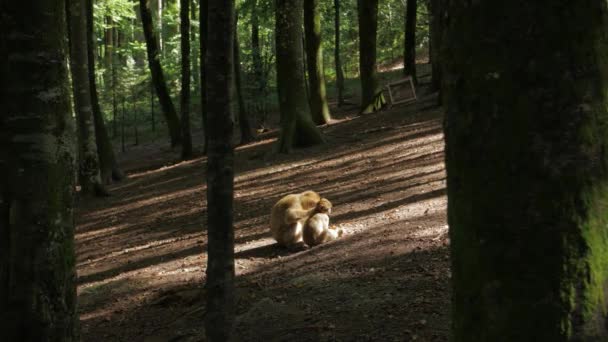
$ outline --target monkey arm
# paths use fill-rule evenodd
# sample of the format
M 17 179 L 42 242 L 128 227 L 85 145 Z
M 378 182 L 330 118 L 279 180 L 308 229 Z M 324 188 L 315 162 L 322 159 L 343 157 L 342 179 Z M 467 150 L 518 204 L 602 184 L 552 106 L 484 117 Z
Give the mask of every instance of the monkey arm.
M 292 224 L 304 219 L 306 219 L 315 214 L 317 208 L 313 208 L 309 210 L 297 209 L 288 209 L 285 214 L 285 218 L 284 220 L 286 224 Z

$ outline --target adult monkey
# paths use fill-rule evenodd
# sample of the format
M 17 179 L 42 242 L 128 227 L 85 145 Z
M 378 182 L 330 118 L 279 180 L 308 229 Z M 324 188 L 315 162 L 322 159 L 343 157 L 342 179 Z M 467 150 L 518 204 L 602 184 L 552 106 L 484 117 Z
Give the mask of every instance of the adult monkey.
M 329 203 L 329 208 L 324 208 L 322 203 L 319 207 L 322 198 L 319 194 L 313 191 L 306 191 L 299 194 L 290 194 L 280 199 L 273 207 L 271 211 L 271 221 L 270 223 L 272 235 L 279 245 L 289 248 L 299 248 L 304 247 L 303 236 L 303 228 L 306 221 L 312 216 L 325 209 L 331 211 L 331 204 L 328 200 L 324 199 L 323 203 Z

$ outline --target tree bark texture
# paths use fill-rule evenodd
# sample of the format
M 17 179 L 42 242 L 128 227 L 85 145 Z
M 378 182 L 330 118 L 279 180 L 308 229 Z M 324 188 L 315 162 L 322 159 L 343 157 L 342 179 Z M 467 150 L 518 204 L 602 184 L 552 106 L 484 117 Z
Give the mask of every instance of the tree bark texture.
M 234 153 L 232 141 L 233 135 L 232 105 L 233 45 L 234 40 L 225 38 L 234 36 L 234 0 L 209 0 L 208 5 L 209 20 L 208 45 L 206 69 L 206 89 L 208 108 L 209 140 L 207 174 L 208 231 L 207 298 L 206 334 L 209 341 L 228 341 L 233 324 L 235 311 L 233 206 Z
M 154 29 L 150 10 L 147 0 L 140 0 L 140 6 L 141 16 L 146 43 L 148 62 L 152 78 L 163 114 L 167 123 L 172 147 L 178 146 L 181 142 L 181 133 L 180 122 L 168 90 L 160 61 L 158 42 Z
M 445 66 L 444 101 L 447 109 L 445 125 L 448 196 L 448 218 L 450 229 L 453 297 L 452 306 L 452 341 L 608 341 L 608 179 L 608 10 L 606 1 L 578 3 L 568 1 L 536 2 L 520 1 L 499 3 L 484 0 L 475 2 L 451 2 L 448 8 L 449 18 L 441 63 Z
M 430 0 L 430 48 L 431 66 L 432 70 L 431 75 L 431 89 L 434 91 L 439 91 L 441 87 L 442 72 L 441 71 L 441 51 L 442 43 L 443 21 L 443 8 L 445 0 Z
M 307 61 L 309 85 L 309 93 L 311 113 L 313 120 L 317 125 L 326 124 L 331 120 L 330 112 L 326 96 L 326 88 L 323 64 L 323 53 L 321 43 L 321 18 L 319 10 L 319 0 L 304 0 L 304 20 Z
M 0 2 L 0 29 L 3 33 L 0 37 L 0 101 L 2 108 L 0 119 L 0 329 L 4 341 L 78 341 L 78 316 L 76 310 L 76 300 L 73 207 L 75 137 L 75 129 L 71 114 L 70 95 L 68 80 L 65 2 L 60 0 L 40 0 L 26 4 L 14 1 Z
M 341 38 L 340 29 L 340 0 L 334 0 L 335 16 L 334 20 L 335 28 L 335 45 L 334 52 L 336 75 L 336 82 L 338 101 L 338 106 L 341 106 L 345 104 L 344 95 L 344 76 L 343 69 L 341 61 L 340 44 L 340 36 Z
M 76 116 L 77 120 L 78 154 L 78 181 L 81 187 L 81 195 L 102 195 L 107 194 L 101 182 L 99 157 L 97 147 L 91 98 L 89 78 L 88 53 L 86 7 L 85 0 L 68 0 L 68 18 L 70 49 L 70 66 Z
M 98 97 L 95 70 L 95 52 L 93 16 L 93 0 L 86 0 L 87 12 L 86 18 L 87 22 L 87 41 L 88 73 L 92 110 L 95 132 L 95 136 L 100 166 L 100 173 L 102 184 L 109 184 L 113 181 L 121 181 L 125 176 L 117 163 L 114 151 L 101 110 Z
M 276 43 L 277 83 L 281 121 L 281 128 L 278 151 L 282 153 L 288 153 L 294 147 L 302 147 L 322 143 L 323 139 L 321 133 L 312 120 L 308 100 L 305 95 L 306 87 L 303 69 L 303 46 L 302 42 L 303 0 L 276 0 Z
M 411 76 L 414 83 L 417 84 L 416 65 L 416 30 L 417 8 L 417 0 L 407 0 L 405 24 L 404 54 L 404 74 L 407 76 Z
M 359 58 L 361 85 L 361 113 L 370 113 L 381 109 L 385 102 L 378 79 L 376 67 L 376 47 L 378 0 L 358 0 L 359 38 L 359 48 L 360 54 Z
M 242 76 L 240 61 L 240 49 L 237 30 L 238 24 L 238 12 L 235 16 L 234 43 L 234 75 L 236 91 L 238 102 L 238 114 L 241 137 L 240 144 L 245 144 L 254 140 L 254 138 L 248 114 L 246 108 L 243 94 L 241 74 Z
M 181 159 L 186 160 L 193 158 L 192 140 L 190 126 L 190 23 L 189 10 L 190 0 L 180 0 L 180 28 L 181 50 L 181 90 L 180 103 L 181 119 L 182 141 L 182 146 Z

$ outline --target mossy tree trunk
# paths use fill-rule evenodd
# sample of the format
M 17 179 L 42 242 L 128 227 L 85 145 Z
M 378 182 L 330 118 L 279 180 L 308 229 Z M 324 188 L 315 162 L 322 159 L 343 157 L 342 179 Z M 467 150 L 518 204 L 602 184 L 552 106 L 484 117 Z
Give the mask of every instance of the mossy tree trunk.
M 376 68 L 376 45 L 378 0 L 358 0 L 359 38 L 359 59 L 361 86 L 361 113 L 370 113 L 379 110 L 384 106 L 386 102 L 382 94 L 382 90 L 378 80 Z
M 240 49 L 237 30 L 238 24 L 238 12 L 235 16 L 234 43 L 234 75 L 237 99 L 238 101 L 238 115 L 241 138 L 240 144 L 245 144 L 254 140 L 254 138 L 248 114 L 245 105 L 242 87 L 242 81 L 241 76 L 242 72 L 240 62 Z
M 414 83 L 417 84 L 416 67 L 416 30 L 417 8 L 417 0 L 407 0 L 405 24 L 404 55 L 404 76 L 411 76 Z
M 445 67 L 444 97 L 447 113 L 445 124 L 448 197 L 448 219 L 450 228 L 453 296 L 452 307 L 452 341 L 608 341 L 608 84 L 608 10 L 606 1 L 576 2 L 504 2 L 486 1 L 450 3 L 448 10 L 450 15 L 442 63 Z
M 209 0 L 208 5 L 209 18 L 208 47 L 206 62 L 206 89 L 208 108 L 209 142 L 207 172 L 208 234 L 207 295 L 206 334 L 209 341 L 228 341 L 233 325 L 236 304 L 234 282 L 235 277 L 234 260 L 233 203 L 234 153 L 232 141 L 233 135 L 232 94 L 233 70 L 234 0 Z
M 318 125 L 330 123 L 331 118 L 326 96 L 326 88 L 323 64 L 323 52 L 321 44 L 321 18 L 319 10 L 319 0 L 304 0 L 304 17 L 305 37 L 309 87 L 310 108 L 313 121 Z
M 70 65 L 76 117 L 78 124 L 77 134 L 78 140 L 78 181 L 81 187 L 81 195 L 103 195 L 107 194 L 101 181 L 99 157 L 96 140 L 94 123 L 93 110 L 91 99 L 91 86 L 89 82 L 87 27 L 86 5 L 83 0 L 68 0 L 68 18 L 70 49 Z
M 86 0 L 87 39 L 88 75 L 89 80 L 92 111 L 94 122 L 96 144 L 99 158 L 101 180 L 103 184 L 109 184 L 113 181 L 120 181 L 126 177 L 117 162 L 111 140 L 110 140 L 99 102 L 96 79 L 95 66 L 95 53 L 93 13 L 93 0 Z
M 207 112 L 206 81 L 206 62 L 208 31 L 208 0 L 200 0 L 199 9 L 199 35 L 200 57 L 200 73 L 201 91 L 200 95 L 201 99 L 201 116 L 204 139 L 203 154 L 207 154 L 209 139 L 209 132 L 207 120 Z
M 162 67 L 160 63 L 160 57 L 159 53 L 158 40 L 155 33 L 148 0 L 139 0 L 140 6 L 141 17 L 146 43 L 148 63 L 151 73 L 153 83 L 159 100 L 160 106 L 168 126 L 169 134 L 172 148 L 180 144 L 182 135 L 179 117 L 178 117 L 167 87 Z
M 314 145 L 324 142 L 321 133 L 312 120 L 308 100 L 306 96 L 306 86 L 303 68 L 303 46 L 302 42 L 303 0 L 277 0 L 275 5 L 276 17 L 276 45 L 277 83 L 281 120 L 281 130 L 279 139 L 278 152 L 287 153 L 294 147 L 301 147 Z
M 335 34 L 334 56 L 335 60 L 336 78 L 336 84 L 338 100 L 338 107 L 339 107 L 345 104 L 344 95 L 344 76 L 343 69 L 341 61 L 340 44 L 340 40 L 341 36 L 340 31 L 340 0 L 334 0 L 334 4 L 335 14 L 334 18 Z
M 38 0 L 33 7 L 16 1 L 5 1 L 0 5 L 2 14 L 0 44 L 0 99 L 2 103 L 2 114 L 0 118 L 0 327 L 3 341 L 79 341 L 76 301 L 76 283 L 73 211 L 75 129 L 70 106 L 70 91 L 68 83 L 65 2 L 60 0 Z
M 181 87 L 180 106 L 181 118 L 182 144 L 181 159 L 186 160 L 193 158 L 192 141 L 190 126 L 190 73 L 190 21 L 189 10 L 190 0 L 180 0 L 180 31 L 181 53 Z

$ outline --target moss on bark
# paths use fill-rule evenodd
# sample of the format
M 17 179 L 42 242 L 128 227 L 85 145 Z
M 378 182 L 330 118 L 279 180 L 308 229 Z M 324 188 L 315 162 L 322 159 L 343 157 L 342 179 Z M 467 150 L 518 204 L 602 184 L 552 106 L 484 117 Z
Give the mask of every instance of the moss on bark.
M 450 226 L 453 290 L 452 325 L 453 341 L 607 341 L 608 249 L 607 213 L 608 209 L 608 108 L 606 80 L 608 76 L 608 13 L 605 2 L 574 3 L 566 1 L 550 2 L 504 2 L 479 1 L 475 3 L 450 2 L 442 63 L 445 67 L 444 99 L 447 109 L 445 125 L 448 196 L 448 219 Z

